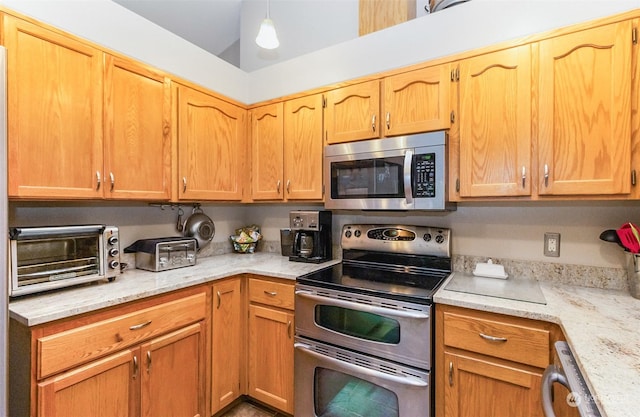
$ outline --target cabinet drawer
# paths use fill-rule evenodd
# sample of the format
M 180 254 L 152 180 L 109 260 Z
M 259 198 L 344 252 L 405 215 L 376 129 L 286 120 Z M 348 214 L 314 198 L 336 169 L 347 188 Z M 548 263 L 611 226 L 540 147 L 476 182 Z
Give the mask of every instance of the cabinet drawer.
M 294 309 L 294 285 L 290 284 L 281 283 L 265 280 L 253 278 L 249 280 L 249 297 L 251 302 L 255 302 L 292 310 Z
M 550 335 L 548 330 L 534 327 L 529 323 L 515 319 L 509 322 L 496 319 L 480 318 L 459 314 L 444 312 L 444 345 L 534 366 L 544 369 L 549 363 Z
M 203 319 L 206 315 L 206 292 L 198 294 L 101 321 L 37 339 L 37 378 L 41 379 L 58 372 L 114 352 L 125 347 L 133 345 Z

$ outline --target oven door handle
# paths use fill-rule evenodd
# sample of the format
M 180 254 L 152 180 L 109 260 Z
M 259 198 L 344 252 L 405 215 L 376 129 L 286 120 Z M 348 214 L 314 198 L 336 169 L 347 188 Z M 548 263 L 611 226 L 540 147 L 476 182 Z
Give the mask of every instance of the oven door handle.
M 404 181 L 404 185 L 405 197 L 407 205 L 413 204 L 413 196 L 411 176 L 412 172 L 413 154 L 415 153 L 411 150 L 407 150 L 404 156 L 404 173 L 403 177 Z
M 541 385 L 542 406 L 544 415 L 546 417 L 556 417 L 553 407 L 552 390 L 553 392 L 553 384 L 557 382 L 570 389 L 566 376 L 559 367 L 554 364 L 550 364 L 545 370 L 543 374 Z
M 299 342 L 294 343 L 294 348 L 299 350 L 306 354 L 311 356 L 320 361 L 325 361 L 335 365 L 337 369 L 347 370 L 368 376 L 378 378 L 393 383 L 407 386 L 420 387 L 427 387 L 428 383 L 420 379 L 408 376 L 402 377 L 395 376 L 356 365 L 333 358 L 316 352 L 309 347 L 311 346 Z
M 429 313 L 412 312 L 397 310 L 374 306 L 342 300 L 316 295 L 307 291 L 301 290 L 297 290 L 294 295 L 320 303 L 325 303 L 340 307 L 352 309 L 367 312 L 374 314 L 393 316 L 402 318 L 417 319 L 429 319 Z

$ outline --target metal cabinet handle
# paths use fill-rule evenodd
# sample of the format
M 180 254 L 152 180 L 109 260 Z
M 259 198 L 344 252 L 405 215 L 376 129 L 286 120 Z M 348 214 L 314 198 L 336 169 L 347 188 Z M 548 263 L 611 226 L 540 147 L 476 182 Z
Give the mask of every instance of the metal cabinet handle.
M 291 182 L 292 181 L 288 180 L 287 179 L 286 190 L 289 195 L 290 192 L 290 188 Z
M 277 294 L 277 292 L 275 291 L 270 291 L 272 292 L 264 290 L 264 293 L 267 295 L 272 296 L 276 296 Z
M 637 180 L 637 176 L 635 168 L 631 173 L 631 184 L 632 186 L 636 186 Z
M 135 380 L 137 377 L 138 372 L 139 368 L 137 356 L 134 355 L 133 360 L 133 379 Z
M 129 329 L 133 331 L 141 329 L 151 324 L 152 322 L 150 319 L 149 321 L 129 327 Z
M 497 337 L 488 335 L 481 333 L 479 333 L 479 336 L 484 339 L 489 341 L 496 342 L 505 342 L 509 339 L 502 337 Z
M 390 129 L 390 112 L 387 112 L 386 115 L 386 125 L 387 129 Z
M 543 412 L 545 417 L 555 417 L 555 412 L 553 408 L 553 384 L 557 382 L 569 388 L 569 384 L 565 374 L 559 367 L 554 364 L 550 364 L 545 370 L 543 374 L 541 384 L 542 404 Z
M 293 338 L 292 337 L 292 332 L 291 334 L 292 326 L 292 321 L 288 321 L 287 328 L 287 334 L 289 339 Z
M 544 183 L 545 187 L 548 187 L 549 175 L 549 168 L 547 164 L 545 164 L 544 167 Z
M 185 193 L 187 189 L 187 181 L 186 177 L 183 177 L 183 193 Z
M 99 171 L 96 171 L 96 179 L 97 181 L 96 190 L 99 190 L 101 185 L 101 176 Z
M 278 180 L 277 183 L 277 192 L 279 195 L 280 191 L 281 185 L 281 180 Z
M 453 387 L 453 363 L 451 360 L 449 363 L 449 386 Z
M 111 172 L 109 173 L 110 179 L 110 191 L 114 191 L 115 179 L 113 172 Z
M 371 125 L 373 133 L 374 132 L 376 132 L 376 114 L 372 115 Z
M 151 356 L 151 351 L 147 351 L 147 373 L 149 374 L 151 370 L 152 361 Z
M 221 305 L 221 295 L 220 291 L 217 291 L 217 300 L 218 300 L 216 309 L 219 309 Z
M 526 180 L 526 167 L 524 166 L 522 166 L 522 188 L 525 188 Z

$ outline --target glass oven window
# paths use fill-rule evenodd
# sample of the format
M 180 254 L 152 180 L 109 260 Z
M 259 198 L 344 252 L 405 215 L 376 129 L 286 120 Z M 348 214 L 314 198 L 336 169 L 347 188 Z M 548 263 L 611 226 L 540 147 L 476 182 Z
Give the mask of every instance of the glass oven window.
M 315 309 L 315 321 L 317 325 L 339 333 L 362 339 L 391 344 L 398 344 L 400 341 L 400 323 L 396 320 L 383 316 L 367 312 L 335 306 L 323 305 L 317 305 Z
M 331 187 L 332 199 L 373 198 L 404 198 L 403 166 L 404 160 L 402 156 L 338 162 L 331 162 Z
M 314 400 L 315 414 L 319 417 L 399 417 L 398 397 L 395 393 L 385 388 L 359 378 L 337 371 L 320 367 L 316 367 L 314 378 L 315 396 Z

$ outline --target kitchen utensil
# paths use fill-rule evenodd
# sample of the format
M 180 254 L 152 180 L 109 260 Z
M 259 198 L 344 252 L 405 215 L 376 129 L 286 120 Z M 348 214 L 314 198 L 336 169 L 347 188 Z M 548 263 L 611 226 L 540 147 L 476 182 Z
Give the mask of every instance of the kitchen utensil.
M 199 206 L 195 206 L 192 213 L 184 223 L 183 235 L 187 237 L 192 237 L 196 239 L 198 244 L 198 251 L 207 246 L 213 238 L 215 234 L 215 226 L 210 217 L 205 214 Z
M 622 244 L 632 253 L 640 253 L 640 233 L 635 225 L 629 222 L 621 226 L 616 232 Z
M 599 238 L 604 241 L 618 244 L 620 247 L 626 250 L 626 248 L 622 243 L 615 229 L 609 229 L 604 231 L 600 234 Z
M 635 298 L 640 299 L 640 254 L 634 254 L 627 252 L 626 255 L 627 267 L 628 281 L 630 294 Z
M 184 228 L 184 224 L 182 222 L 182 217 L 184 214 L 184 212 L 180 206 L 178 209 L 178 214 L 176 227 L 178 232 L 183 232 Z

